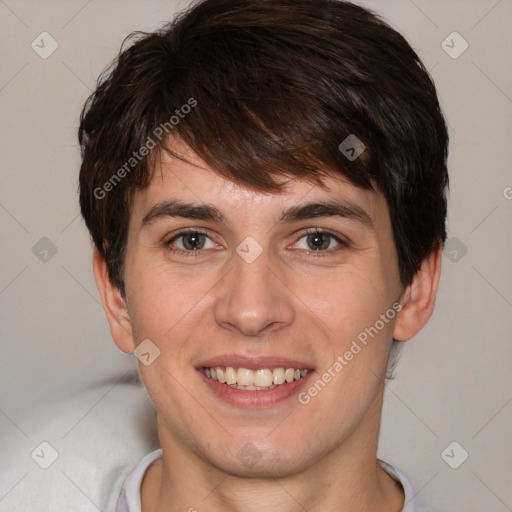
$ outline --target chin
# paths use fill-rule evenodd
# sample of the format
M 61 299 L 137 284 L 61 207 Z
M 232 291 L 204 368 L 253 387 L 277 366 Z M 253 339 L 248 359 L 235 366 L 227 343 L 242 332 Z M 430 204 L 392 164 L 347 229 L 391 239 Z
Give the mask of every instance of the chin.
M 276 478 L 288 476 L 306 469 L 310 464 L 305 458 L 304 452 L 299 453 L 296 447 L 302 443 L 293 443 L 294 446 L 285 447 L 281 445 L 277 447 L 265 440 L 260 443 L 256 440 L 245 440 L 217 454 L 211 454 L 205 459 L 213 466 L 225 473 L 242 478 Z

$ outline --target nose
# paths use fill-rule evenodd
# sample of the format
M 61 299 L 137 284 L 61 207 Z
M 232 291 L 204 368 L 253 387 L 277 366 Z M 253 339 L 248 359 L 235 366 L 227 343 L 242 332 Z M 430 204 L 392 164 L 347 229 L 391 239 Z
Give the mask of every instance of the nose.
M 237 253 L 233 253 L 233 267 L 227 274 L 220 284 L 214 311 L 215 320 L 219 326 L 233 330 L 248 336 L 260 336 L 291 324 L 294 318 L 293 293 L 286 285 L 285 275 L 280 275 L 278 262 L 272 262 L 268 250 L 264 250 L 253 262 L 248 262 Z

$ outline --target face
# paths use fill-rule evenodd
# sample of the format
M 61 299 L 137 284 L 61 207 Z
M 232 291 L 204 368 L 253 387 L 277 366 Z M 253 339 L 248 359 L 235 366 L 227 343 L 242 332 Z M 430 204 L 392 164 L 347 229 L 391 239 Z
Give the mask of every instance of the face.
M 166 155 L 161 158 L 149 188 L 136 193 L 131 214 L 125 266 L 126 301 L 133 334 L 133 349 L 148 338 L 161 353 L 150 365 L 139 364 L 145 386 L 158 411 L 160 436 L 223 471 L 251 475 L 263 474 L 284 475 L 309 467 L 327 454 L 334 452 L 359 431 L 377 423 L 382 387 L 401 291 L 397 260 L 386 201 L 378 192 L 362 190 L 339 178 L 325 179 L 325 189 L 297 179 L 281 179 L 287 186 L 283 194 L 264 193 L 239 186 L 216 174 L 194 155 L 181 148 L 188 163 Z M 197 207 L 178 208 L 176 201 Z

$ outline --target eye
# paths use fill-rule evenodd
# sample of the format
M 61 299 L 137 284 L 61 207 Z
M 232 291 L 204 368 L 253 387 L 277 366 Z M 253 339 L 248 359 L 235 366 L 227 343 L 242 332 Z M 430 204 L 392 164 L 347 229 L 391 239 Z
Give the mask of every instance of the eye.
M 202 250 L 217 248 L 217 244 L 209 237 L 207 233 L 194 229 L 189 229 L 177 233 L 164 244 L 172 252 L 179 255 L 194 256 L 200 256 Z M 349 244 L 339 236 L 328 231 L 313 228 L 302 235 L 295 245 L 300 249 L 309 252 L 334 252 L 330 249 L 343 248 L 348 247 Z M 300 245 L 302 240 L 304 240 L 302 248 Z
M 203 232 L 195 230 L 191 230 L 187 231 L 182 231 L 178 233 L 165 243 L 166 246 L 170 248 L 173 252 L 180 253 L 198 251 L 205 249 L 210 249 L 215 247 L 215 244 L 207 234 Z M 177 249 L 171 247 L 176 245 Z
M 324 252 L 327 250 L 337 246 L 348 247 L 348 243 L 343 240 L 338 236 L 330 232 L 323 230 L 313 229 L 308 232 L 299 238 L 299 242 L 304 239 L 306 247 L 298 247 L 301 249 L 317 252 Z

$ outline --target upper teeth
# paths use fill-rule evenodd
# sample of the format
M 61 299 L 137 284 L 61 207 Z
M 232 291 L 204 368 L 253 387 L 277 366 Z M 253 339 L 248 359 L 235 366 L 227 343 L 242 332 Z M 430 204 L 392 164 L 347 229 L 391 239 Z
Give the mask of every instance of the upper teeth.
M 275 385 L 283 384 L 285 381 L 289 383 L 295 380 L 298 380 L 306 375 L 310 371 L 306 369 L 282 368 L 276 368 L 272 370 L 267 368 L 253 370 L 245 368 L 221 367 L 214 367 L 210 368 L 203 368 L 204 374 L 214 380 L 234 386 L 246 386 L 260 388 L 272 387 Z

